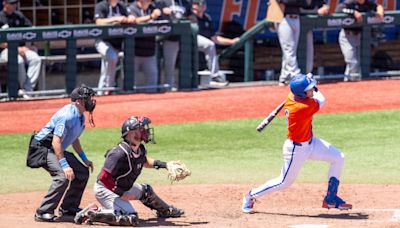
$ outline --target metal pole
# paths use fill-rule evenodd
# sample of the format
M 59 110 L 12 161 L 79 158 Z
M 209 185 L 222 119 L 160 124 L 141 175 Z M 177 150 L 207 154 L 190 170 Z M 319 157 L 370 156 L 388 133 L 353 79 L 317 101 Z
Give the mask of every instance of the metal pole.
M 67 42 L 67 49 L 66 70 L 66 76 L 65 80 L 66 84 L 66 90 L 67 94 L 70 94 L 76 86 L 76 75 L 77 71 L 76 62 L 77 64 L 76 58 L 77 52 L 76 45 L 77 47 L 76 40 L 77 39 L 68 39 Z
M 192 72 L 192 36 L 191 32 L 190 23 L 186 23 L 184 27 L 182 26 L 180 33 L 180 60 L 179 81 L 179 89 L 188 89 L 192 88 L 192 79 L 193 81 Z
M 123 62 L 124 78 L 124 82 L 123 89 L 126 91 L 132 91 L 135 84 L 135 74 L 134 76 L 135 68 L 134 58 L 135 54 L 135 41 L 134 36 L 126 36 L 124 40 L 124 57 Z
M 253 62 L 254 56 L 254 51 L 253 38 L 250 38 L 246 41 L 245 46 L 245 59 L 244 80 L 246 82 L 253 81 L 254 79 L 254 60 Z
M 7 67 L 8 73 L 7 77 L 8 93 L 9 98 L 14 99 L 18 97 L 19 80 L 18 77 L 18 47 L 19 43 L 17 42 L 9 42 L 8 45 L 8 60 Z
M 360 49 L 360 58 L 361 76 L 362 78 L 369 77 L 371 60 L 371 26 L 365 25 L 362 28 L 361 40 Z M 364 17 L 364 20 L 366 20 L 366 17 Z

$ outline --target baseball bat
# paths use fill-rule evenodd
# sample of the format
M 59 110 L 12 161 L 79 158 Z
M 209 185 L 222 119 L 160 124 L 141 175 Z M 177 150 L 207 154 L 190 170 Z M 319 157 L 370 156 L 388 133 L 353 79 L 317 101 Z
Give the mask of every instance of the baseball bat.
M 262 132 L 266 126 L 272 122 L 272 121 L 280 111 L 283 107 L 285 103 L 285 101 L 284 101 L 272 111 L 258 126 L 257 128 L 256 128 L 258 132 Z

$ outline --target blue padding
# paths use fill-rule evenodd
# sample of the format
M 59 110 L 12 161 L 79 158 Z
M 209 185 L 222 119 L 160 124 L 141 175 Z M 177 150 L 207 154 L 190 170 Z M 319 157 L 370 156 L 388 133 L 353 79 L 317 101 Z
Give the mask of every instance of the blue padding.
M 339 184 L 339 180 L 337 178 L 333 177 L 331 177 L 329 181 L 327 193 L 326 198 L 325 196 L 325 201 L 329 204 L 333 204 L 335 202 L 338 188 Z

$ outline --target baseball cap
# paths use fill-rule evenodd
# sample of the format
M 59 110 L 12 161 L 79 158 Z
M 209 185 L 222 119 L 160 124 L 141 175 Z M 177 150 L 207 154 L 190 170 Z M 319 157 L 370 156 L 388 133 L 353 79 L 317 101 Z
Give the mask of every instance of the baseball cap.
M 5 2 L 10 4 L 14 3 L 18 3 L 20 1 L 18 0 L 5 0 Z
M 193 0 L 192 3 L 202 5 L 206 5 L 206 0 Z

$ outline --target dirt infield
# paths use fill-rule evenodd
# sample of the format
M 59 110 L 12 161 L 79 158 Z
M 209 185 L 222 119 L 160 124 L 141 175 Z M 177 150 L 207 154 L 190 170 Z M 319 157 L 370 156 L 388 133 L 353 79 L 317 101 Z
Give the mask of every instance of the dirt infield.
M 289 189 L 260 199 L 255 206 L 255 214 L 242 214 L 240 210 L 242 194 L 256 185 L 177 185 L 156 187 L 155 190 L 168 202 L 172 202 L 186 211 L 185 217 L 163 220 L 156 220 L 153 212 L 146 208 L 138 202 L 133 202 L 141 218 L 140 227 L 170 227 L 174 226 L 191 227 L 290 227 L 297 225 L 322 225 L 320 227 L 356 227 L 400 227 L 400 186 L 370 185 L 341 185 L 342 197 L 349 200 L 354 204 L 354 209 L 350 211 L 327 210 L 321 208 L 321 202 L 327 186 L 320 184 L 295 184 Z M 83 227 L 66 222 L 50 224 L 46 223 L 38 223 L 33 221 L 33 214 L 45 192 L 34 192 L 32 193 L 20 193 L 0 195 L 0 227 Z M 92 192 L 88 190 L 84 194 L 83 205 L 94 202 L 94 197 Z
M 162 220 L 154 220 L 154 214 L 137 202 L 133 202 L 142 220 L 139 226 L 148 227 L 168 227 L 172 226 L 205 227 L 296 227 L 300 225 L 309 225 L 305 227 L 400 227 L 400 185 L 340 185 L 340 195 L 354 205 L 354 209 L 350 211 L 325 210 L 321 208 L 321 201 L 326 189 L 325 184 L 296 184 L 289 189 L 263 198 L 256 204 L 256 213 L 250 215 L 242 214 L 240 210 L 242 194 L 261 183 L 244 185 L 189 185 L 155 186 L 155 190 L 169 202 L 185 209 L 186 215 L 181 218 Z M 266 115 L 286 96 L 289 88 L 273 87 L 252 87 L 231 89 L 146 95 L 142 94 L 99 97 L 95 115 L 97 127 L 118 127 L 125 118 L 133 114 L 150 116 L 155 124 L 229 119 L 256 118 Z M 366 81 L 354 83 L 344 83 L 324 84 L 319 86 L 327 98 L 327 104 L 321 112 L 326 113 L 389 109 L 400 109 L 399 95 L 400 81 L 396 80 Z M 56 110 L 68 102 L 67 98 L 54 100 L 0 103 L 0 133 L 30 132 L 41 128 Z M 82 227 L 69 223 L 37 223 L 33 221 L 33 214 L 45 192 L 0 194 L 0 227 Z M 82 206 L 94 201 L 93 194 L 89 188 L 85 193 Z

